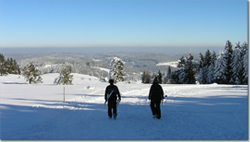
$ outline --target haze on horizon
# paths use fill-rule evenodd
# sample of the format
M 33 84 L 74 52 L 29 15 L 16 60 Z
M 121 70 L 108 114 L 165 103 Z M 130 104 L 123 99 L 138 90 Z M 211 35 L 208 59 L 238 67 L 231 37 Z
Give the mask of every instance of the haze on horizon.
M 247 42 L 248 21 L 248 0 L 165 0 L 167 1 L 157 0 L 153 1 L 147 0 L 134 0 L 136 1 L 120 0 L 115 1 L 107 0 L 95 0 L 91 1 L 87 0 L 64 0 L 58 1 L 54 0 L 50 1 L 38 0 L 33 1 L 27 0 L 0 0 L 0 7 L 1 10 L 0 15 L 1 20 L 0 25 L 0 35 L 1 39 L 0 47 L 0 51 L 7 48 L 16 50 L 18 48 L 29 48 L 32 50 L 39 50 L 44 47 L 46 50 L 51 47 L 56 50 L 74 47 L 73 49 L 92 49 L 93 53 L 97 49 L 123 50 L 136 50 L 140 51 L 144 48 L 146 52 L 154 51 L 155 46 L 171 53 L 177 52 L 204 52 L 204 49 L 219 50 L 223 49 L 227 40 L 231 40 L 232 44 Z
M 0 53 L 5 54 L 44 54 L 49 53 L 47 54 L 56 53 L 67 53 L 93 55 L 108 54 L 123 53 L 132 54 L 130 53 L 141 54 L 147 54 L 151 53 L 156 54 L 175 55 L 186 54 L 186 53 L 197 54 L 202 53 L 204 54 L 208 49 L 212 52 L 215 51 L 218 55 L 220 51 L 224 51 L 224 47 L 219 48 L 217 47 L 213 48 L 209 47 L 197 48 L 177 47 L 166 48 L 162 47 L 148 48 L 142 48 L 144 47 L 138 48 L 130 47 L 124 48 L 126 47 L 121 48 L 109 47 L 111 48 L 105 47 L 92 47 L 86 48 L 88 47 L 76 48 L 69 48 L 63 47 L 65 48 L 0 48 Z

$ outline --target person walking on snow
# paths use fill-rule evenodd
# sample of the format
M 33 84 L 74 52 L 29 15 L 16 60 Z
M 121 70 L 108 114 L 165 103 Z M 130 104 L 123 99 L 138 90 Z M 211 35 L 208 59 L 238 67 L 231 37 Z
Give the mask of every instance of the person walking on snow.
M 162 99 L 163 101 L 164 97 L 164 93 L 162 88 L 158 83 L 157 78 L 155 78 L 151 87 L 150 90 L 148 99 L 152 101 L 151 102 L 150 105 L 153 116 L 159 119 L 161 118 L 161 114 L 160 105 Z
M 114 119 L 116 119 L 117 113 L 117 97 L 118 95 L 118 100 L 120 103 L 121 98 L 119 90 L 117 86 L 115 85 L 114 84 L 114 80 L 112 79 L 109 80 L 110 85 L 106 87 L 105 94 L 105 102 L 108 102 L 108 114 L 109 118 L 112 118 L 112 110 L 113 108 L 113 113 Z

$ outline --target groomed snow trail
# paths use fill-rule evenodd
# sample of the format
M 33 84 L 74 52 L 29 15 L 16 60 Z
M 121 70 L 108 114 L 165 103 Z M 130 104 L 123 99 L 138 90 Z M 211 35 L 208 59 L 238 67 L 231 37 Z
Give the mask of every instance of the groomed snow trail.
M 74 74 L 74 86 L 57 86 L 50 83 L 58 74 L 49 74 L 43 76 L 44 80 L 44 84 L 36 85 L 22 84 L 25 82 L 16 76 L 1 77 L 1 139 L 4 140 L 244 140 L 248 139 L 248 86 L 224 85 L 162 85 L 166 96 L 168 95 L 161 106 L 162 116 L 161 120 L 153 119 L 149 105 L 148 94 L 151 84 L 131 83 L 133 84 L 119 83 L 117 85 L 122 95 L 122 100 L 118 107 L 118 115 L 116 120 L 108 118 L 107 111 L 107 106 L 104 105 L 104 91 L 108 83 L 99 82 L 97 78 Z M 63 87 L 66 87 L 66 104 L 62 102 L 63 97 L 62 92 Z

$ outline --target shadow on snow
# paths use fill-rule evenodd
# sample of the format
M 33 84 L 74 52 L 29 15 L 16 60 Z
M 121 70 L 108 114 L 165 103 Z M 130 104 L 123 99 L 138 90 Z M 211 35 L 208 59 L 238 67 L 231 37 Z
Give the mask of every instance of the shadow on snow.
M 79 102 L 75 101 L 67 101 L 64 105 L 61 101 L 56 102 L 54 101 L 43 103 L 45 101 L 39 100 L 34 100 L 41 104 L 33 107 L 1 104 L 1 139 L 4 140 L 87 140 L 153 140 L 157 139 L 166 140 L 229 140 L 248 139 L 248 96 L 242 96 L 234 95 L 224 96 L 213 96 L 200 98 L 196 97 L 168 97 L 161 106 L 162 116 L 161 120 L 153 119 L 149 105 L 133 105 L 121 102 L 118 108 L 118 118 L 114 121 L 109 120 L 107 113 L 107 107 L 103 104 Z M 101 95 L 91 95 L 85 94 L 81 96 L 89 96 L 104 97 Z M 122 98 L 135 98 L 128 96 L 122 96 Z M 148 99 L 145 97 L 135 97 L 141 99 Z M 21 98 L 12 98 L 14 99 L 25 100 Z

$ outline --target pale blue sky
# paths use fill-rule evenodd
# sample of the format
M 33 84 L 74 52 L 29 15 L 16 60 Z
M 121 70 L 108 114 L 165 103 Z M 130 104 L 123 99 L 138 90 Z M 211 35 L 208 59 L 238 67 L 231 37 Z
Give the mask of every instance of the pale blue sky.
M 167 47 L 224 47 L 227 40 L 229 40 L 235 45 L 236 42 L 247 42 L 248 10 L 248 0 L 0 0 L 0 34 L 1 42 L 0 47 Z

